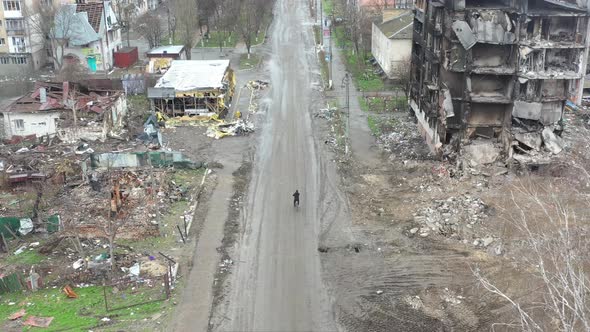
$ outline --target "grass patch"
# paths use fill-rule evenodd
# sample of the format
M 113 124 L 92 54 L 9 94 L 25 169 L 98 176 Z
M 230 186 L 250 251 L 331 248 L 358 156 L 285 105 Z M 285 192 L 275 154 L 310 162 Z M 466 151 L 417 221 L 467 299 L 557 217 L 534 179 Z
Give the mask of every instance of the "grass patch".
M 197 43 L 196 47 L 210 47 L 212 48 L 219 47 L 220 42 L 222 43 L 224 48 L 234 48 L 238 41 L 238 37 L 236 33 L 224 33 L 217 31 L 210 31 L 208 39 L 203 38 Z
M 266 22 L 264 23 L 263 23 L 262 27 L 254 37 L 253 36 L 252 42 L 252 46 L 260 45 L 264 43 L 266 36 L 267 30 L 270 23 L 271 22 Z
M 374 136 L 379 136 L 381 133 L 381 126 L 380 126 L 378 118 L 375 117 L 371 115 L 370 114 L 367 118 L 369 128 Z
M 365 112 L 369 112 L 370 110 L 369 104 L 367 102 L 366 98 L 359 96 L 358 99 L 361 110 Z
M 173 39 L 170 43 L 170 39 L 167 35 L 166 37 L 161 39 L 160 44 L 161 46 L 174 45 L 184 45 L 184 41 L 183 43 L 179 38 Z
M 145 113 L 149 112 L 150 106 L 150 102 L 146 95 L 140 95 L 142 94 L 138 95 L 128 95 L 127 98 L 128 108 L 133 110 L 134 111 L 147 112 Z
M 4 261 L 5 263 L 13 265 L 36 265 L 40 263 L 46 259 L 46 257 L 40 254 L 35 250 L 31 250 L 25 249 L 25 251 L 18 255 L 14 255 L 12 252 Z
M 407 107 L 408 103 L 407 97 L 403 96 L 399 96 L 395 97 L 391 96 L 385 97 L 369 97 L 367 98 L 360 96 L 358 98 L 360 106 L 363 111 L 370 112 L 380 113 L 389 111 L 393 111 L 396 109 L 403 109 Z
M 383 80 L 379 77 L 375 75 L 370 72 L 365 71 L 362 75 L 355 77 L 356 79 L 359 90 L 364 91 L 369 91 L 371 92 L 376 91 L 380 91 L 384 90 L 384 85 Z
M 43 289 L 33 293 L 11 293 L 0 296 L 0 317 L 5 320 L 7 316 L 21 309 L 26 309 L 25 319 L 31 315 L 43 317 L 55 317 L 50 326 L 44 331 L 57 331 L 61 330 L 82 331 L 100 324 L 103 317 L 110 317 L 117 325 L 128 326 L 129 322 L 147 318 L 162 309 L 164 302 L 153 302 L 129 308 L 106 312 L 103 295 L 103 288 L 99 286 L 75 289 L 79 297 L 75 299 L 68 299 L 61 289 Z M 145 294 L 138 292 L 127 296 L 135 303 L 150 301 Z
M 248 59 L 248 55 L 246 54 L 241 54 L 240 56 L 239 69 L 252 69 L 258 66 L 261 60 L 261 56 L 255 53 L 251 53 L 250 55 L 250 59 Z
M 318 54 L 320 65 L 321 75 L 323 80 L 325 84 L 323 85 L 326 87 L 328 86 L 329 76 L 329 67 L 325 57 L 326 56 L 324 51 L 319 51 Z
M 314 25 L 313 29 L 314 33 L 314 37 L 316 45 L 322 44 L 321 43 L 321 31 L 320 26 L 316 25 Z
M 327 14 L 331 15 L 335 8 L 333 0 L 322 0 L 323 7 L 323 11 L 326 15 Z
M 347 69 L 353 77 L 359 90 L 368 92 L 381 91 L 385 90 L 385 85 L 382 79 L 377 75 L 373 73 L 373 68 L 369 61 L 371 56 L 370 53 L 359 53 L 355 50 L 354 45 L 343 25 L 338 25 L 333 28 L 334 44 L 340 48 L 345 61 L 344 62 Z

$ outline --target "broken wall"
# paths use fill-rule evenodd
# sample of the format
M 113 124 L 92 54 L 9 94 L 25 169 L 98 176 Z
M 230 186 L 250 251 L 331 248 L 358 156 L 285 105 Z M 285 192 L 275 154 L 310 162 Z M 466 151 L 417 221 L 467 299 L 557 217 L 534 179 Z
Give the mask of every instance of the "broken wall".
M 469 12 L 469 23 L 473 32 L 476 36 L 477 41 L 481 43 L 504 44 L 510 44 L 516 42 L 515 25 L 515 21 L 505 11 L 499 10 L 481 10 Z M 477 1 L 480 3 L 483 1 Z
M 538 121 L 544 125 L 550 125 L 555 123 L 562 118 L 564 102 L 560 101 L 542 103 L 536 102 L 515 101 L 512 110 L 512 116 L 517 118 Z
M 507 112 L 510 113 L 509 105 L 501 104 L 492 104 L 476 103 L 472 103 L 470 112 L 467 119 L 468 126 L 473 127 L 503 127 Z
M 505 75 L 496 75 L 474 74 L 467 80 L 467 88 L 470 90 L 472 98 L 482 97 L 493 98 L 497 98 L 500 100 L 510 99 L 512 95 L 514 83 L 511 76 Z
M 472 63 L 474 67 L 488 67 L 492 68 L 497 67 L 509 67 L 514 65 L 514 61 L 515 57 L 512 52 L 512 48 L 508 46 L 477 43 L 472 49 Z

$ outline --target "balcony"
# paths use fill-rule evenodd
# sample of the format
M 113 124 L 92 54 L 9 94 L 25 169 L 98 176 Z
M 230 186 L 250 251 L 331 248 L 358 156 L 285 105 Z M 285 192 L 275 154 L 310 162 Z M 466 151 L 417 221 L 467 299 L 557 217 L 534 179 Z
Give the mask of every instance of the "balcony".
M 5 10 L 4 13 L 4 18 L 6 19 L 19 18 L 23 18 L 23 15 L 21 10 Z
M 22 45 L 13 45 L 9 47 L 9 52 L 12 53 L 28 53 L 27 48 L 26 46 Z
M 7 26 L 6 31 L 8 36 L 23 36 L 27 33 L 26 32 L 24 28 L 8 28 Z

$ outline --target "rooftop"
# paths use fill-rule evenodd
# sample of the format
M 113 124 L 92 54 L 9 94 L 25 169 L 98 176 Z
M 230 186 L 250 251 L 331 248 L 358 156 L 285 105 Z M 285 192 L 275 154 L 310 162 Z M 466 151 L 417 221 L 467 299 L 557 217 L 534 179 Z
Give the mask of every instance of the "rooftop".
M 226 72 L 229 68 L 230 60 L 176 60 L 172 62 L 166 74 L 157 81 L 155 88 L 172 88 L 176 91 L 189 91 L 201 89 L 213 89 L 223 87 L 223 80 Z
M 412 39 L 413 29 L 413 13 L 408 10 L 402 14 L 392 19 L 376 25 L 386 37 L 387 36 L 390 39 Z
M 103 91 L 91 89 L 90 87 L 78 83 L 62 82 L 45 82 L 37 81 L 33 91 L 15 100 L 13 99 L 12 103 L 0 109 L 0 113 L 23 113 L 46 112 L 72 110 L 64 100 L 70 98 L 76 102 L 76 109 L 85 112 L 93 112 L 99 114 L 110 108 L 123 92 L 119 91 Z M 43 99 L 43 90 L 45 91 Z
M 99 32 L 101 20 L 103 16 L 103 2 L 93 2 L 91 3 L 80 3 L 76 5 L 76 12 L 86 12 L 88 17 L 88 21 L 94 30 L 95 32 Z
M 179 54 L 184 50 L 184 46 L 182 45 L 169 45 L 165 46 L 160 46 L 152 49 L 146 54 L 150 55 L 171 54 Z

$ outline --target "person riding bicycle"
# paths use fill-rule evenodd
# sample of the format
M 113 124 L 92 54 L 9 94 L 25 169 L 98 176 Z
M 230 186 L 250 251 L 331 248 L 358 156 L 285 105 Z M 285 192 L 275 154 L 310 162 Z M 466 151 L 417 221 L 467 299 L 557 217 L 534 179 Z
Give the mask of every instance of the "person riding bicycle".
M 299 201 L 300 194 L 297 189 L 293 195 L 294 199 L 294 206 L 299 206 L 299 203 L 300 199 Z

